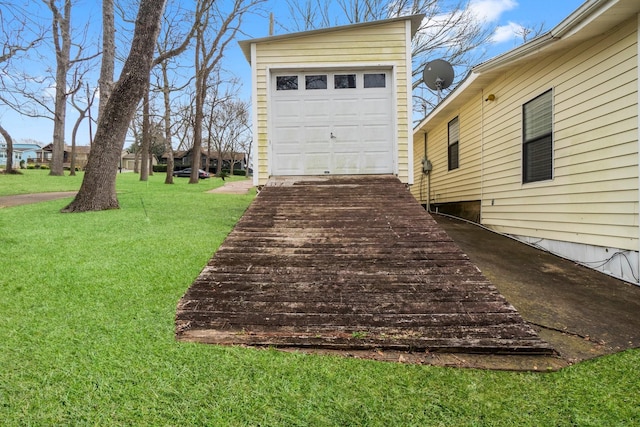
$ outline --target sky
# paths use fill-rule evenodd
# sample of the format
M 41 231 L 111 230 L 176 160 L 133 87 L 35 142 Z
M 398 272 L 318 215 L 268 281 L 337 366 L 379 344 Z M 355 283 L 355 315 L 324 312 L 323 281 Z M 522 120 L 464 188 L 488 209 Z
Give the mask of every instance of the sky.
M 488 59 L 517 47 L 522 40 L 518 33 L 522 27 L 537 28 L 543 23 L 545 30 L 550 30 L 580 6 L 585 0 L 471 0 L 470 5 L 476 16 L 496 28 L 491 44 L 485 47 L 488 55 L 483 59 Z M 53 121 L 45 119 L 33 119 L 22 117 L 0 106 L 0 122 L 8 130 L 15 142 L 30 139 L 45 145 L 52 141 Z M 237 43 L 232 43 L 225 60 L 225 68 L 242 81 L 241 97 L 248 100 L 251 92 L 250 67 Z M 248 16 L 242 35 L 237 36 L 239 40 L 264 37 L 268 36 L 269 20 L 267 14 Z M 93 0 L 78 0 L 73 16 L 78 22 L 85 21 L 100 22 L 100 3 Z M 285 0 L 268 0 L 265 9 L 274 13 L 276 22 L 280 22 L 284 25 L 276 25 L 276 34 L 283 34 L 288 16 Z M 75 110 L 70 105 L 67 110 L 68 120 L 66 136 L 66 143 L 71 144 L 71 132 L 76 116 Z M 89 124 L 85 119 L 78 133 L 78 145 L 87 145 L 89 140 Z M 96 107 L 93 117 L 98 116 Z

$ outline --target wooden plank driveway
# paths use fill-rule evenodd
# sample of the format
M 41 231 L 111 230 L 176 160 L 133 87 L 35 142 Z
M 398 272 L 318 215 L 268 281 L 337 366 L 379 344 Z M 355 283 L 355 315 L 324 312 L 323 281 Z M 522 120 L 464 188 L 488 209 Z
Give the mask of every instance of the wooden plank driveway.
M 543 341 L 411 195 L 403 184 L 394 176 L 363 176 L 359 177 L 313 177 L 270 182 L 260 193 L 178 304 L 175 335 L 180 340 L 219 344 L 336 349 L 424 350 L 429 351 L 502 354 L 553 354 L 553 349 Z

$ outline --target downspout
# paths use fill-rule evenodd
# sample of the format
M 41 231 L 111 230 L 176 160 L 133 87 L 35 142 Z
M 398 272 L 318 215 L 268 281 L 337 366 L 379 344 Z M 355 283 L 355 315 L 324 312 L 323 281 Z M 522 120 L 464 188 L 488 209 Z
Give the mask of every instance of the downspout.
M 250 47 L 251 63 L 251 95 L 252 133 L 251 154 L 252 158 L 251 162 L 253 167 L 253 185 L 258 187 L 260 176 L 260 168 L 258 152 L 259 152 L 259 133 L 258 102 L 257 79 L 257 47 L 255 43 L 252 43 Z
M 480 186 L 480 197 L 479 224 L 482 224 L 483 220 L 483 211 L 484 189 L 484 124 L 485 120 L 484 113 L 484 105 L 485 103 L 484 88 L 481 93 L 481 125 L 480 153 L 481 157 Z

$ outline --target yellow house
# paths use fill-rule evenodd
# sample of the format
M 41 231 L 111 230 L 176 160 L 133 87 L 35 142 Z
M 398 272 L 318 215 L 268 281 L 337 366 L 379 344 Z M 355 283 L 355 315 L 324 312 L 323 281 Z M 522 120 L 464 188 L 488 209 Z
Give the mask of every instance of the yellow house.
M 240 45 L 252 68 L 252 101 L 254 185 L 264 185 L 271 176 L 301 175 L 396 174 L 403 183 L 412 183 L 413 150 L 411 136 L 411 40 L 424 16 L 419 15 L 241 41 Z
M 473 68 L 465 80 L 414 129 L 414 184 L 411 191 L 420 202 L 434 210 L 465 217 L 490 228 L 636 284 L 639 280 L 639 147 L 638 136 L 639 50 L 640 0 L 589 0 L 551 31 L 517 48 Z M 424 174 L 422 161 L 427 158 L 433 169 Z

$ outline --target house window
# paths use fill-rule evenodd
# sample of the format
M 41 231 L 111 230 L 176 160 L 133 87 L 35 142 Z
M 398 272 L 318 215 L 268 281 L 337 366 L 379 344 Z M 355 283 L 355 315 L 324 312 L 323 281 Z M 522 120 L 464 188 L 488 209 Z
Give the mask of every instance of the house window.
M 552 179 L 552 168 L 553 164 L 552 151 L 552 91 L 550 90 L 523 105 L 523 182 L 526 183 Z
M 347 89 L 356 88 L 356 74 L 338 74 L 334 76 L 334 89 Z
M 385 77 L 385 73 L 376 73 L 374 74 L 364 74 L 364 88 L 382 88 L 386 87 Z
M 323 89 L 327 89 L 327 75 L 306 75 L 305 78 L 305 88 L 308 90 Z
M 459 121 L 458 116 L 449 122 L 448 127 L 448 170 L 453 170 L 459 168 Z
M 276 88 L 278 91 L 285 90 L 298 90 L 298 76 L 276 76 Z

